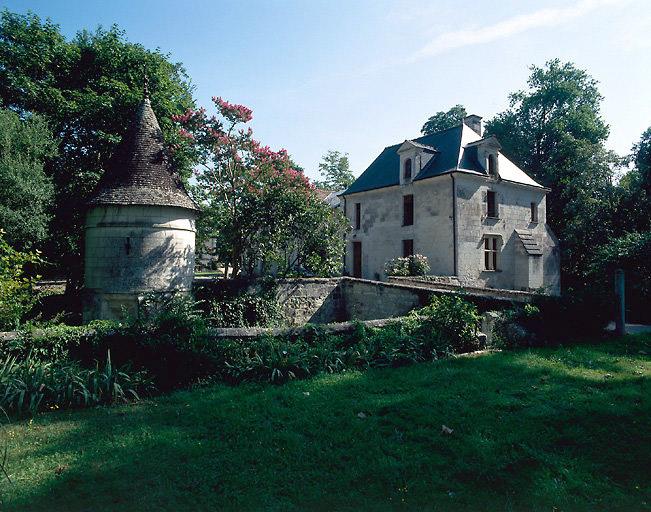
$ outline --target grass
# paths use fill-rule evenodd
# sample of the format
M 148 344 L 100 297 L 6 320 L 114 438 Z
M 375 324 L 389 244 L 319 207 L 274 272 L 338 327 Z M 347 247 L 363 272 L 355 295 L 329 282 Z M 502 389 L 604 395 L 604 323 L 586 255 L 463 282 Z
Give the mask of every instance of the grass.
M 8 471 L 13 483 L 2 482 L 2 497 L 5 510 L 120 510 L 284 510 L 649 510 L 651 506 L 651 335 L 631 336 L 601 344 L 530 350 L 460 358 L 402 368 L 329 375 L 276 387 L 269 385 L 215 386 L 177 393 L 135 405 L 68 412 L 54 412 L 4 426 L 3 437 L 8 440 Z M 454 432 L 441 431 L 443 424 Z

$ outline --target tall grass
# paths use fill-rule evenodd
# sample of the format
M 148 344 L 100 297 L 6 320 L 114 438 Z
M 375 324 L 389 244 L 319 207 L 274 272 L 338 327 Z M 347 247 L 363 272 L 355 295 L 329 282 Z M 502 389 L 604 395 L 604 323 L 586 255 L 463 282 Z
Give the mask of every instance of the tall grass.
M 94 368 L 83 368 L 77 362 L 63 361 L 48 362 L 30 357 L 20 360 L 13 356 L 7 357 L 0 364 L 0 406 L 10 413 L 19 415 L 34 414 L 40 410 L 67 407 L 84 407 L 139 399 L 139 393 L 152 391 L 151 381 L 144 372 L 130 372 L 128 367 L 117 368 L 111 363 L 110 350 L 103 365 L 97 362 Z

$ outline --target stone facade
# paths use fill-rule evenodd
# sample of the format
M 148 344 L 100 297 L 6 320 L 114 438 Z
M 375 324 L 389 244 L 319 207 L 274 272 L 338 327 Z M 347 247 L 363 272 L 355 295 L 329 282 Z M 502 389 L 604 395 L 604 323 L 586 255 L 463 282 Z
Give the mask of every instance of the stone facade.
M 454 275 L 453 255 L 452 189 L 452 181 L 448 175 L 426 181 L 410 182 L 403 185 L 378 189 L 345 196 L 345 212 L 352 226 L 355 227 L 355 203 L 361 204 L 361 219 L 360 228 L 351 230 L 347 237 L 346 260 L 346 270 L 349 275 L 353 275 L 353 242 L 362 242 L 362 279 L 385 280 L 384 265 L 388 260 L 402 255 L 403 239 L 414 239 L 414 252 L 426 256 L 438 275 Z M 410 226 L 403 226 L 403 195 L 414 194 L 414 224 Z
M 152 292 L 187 292 L 191 291 L 194 274 L 195 214 L 179 207 L 102 206 L 93 208 L 88 212 L 86 221 L 85 256 L 85 279 L 86 297 L 84 316 L 87 321 L 94 318 L 120 319 L 124 309 L 131 314 L 136 314 L 138 301 L 146 294 Z
M 543 292 L 556 295 L 560 293 L 560 253 L 557 240 L 546 223 L 546 189 L 535 182 L 501 153 L 499 143 L 495 137 L 482 138 L 479 116 L 470 116 L 469 124 L 386 148 L 371 165 L 343 195 L 343 209 L 353 228 L 347 236 L 345 274 L 365 279 L 386 280 L 384 266 L 387 261 L 402 256 L 410 248 L 413 254 L 421 254 L 427 257 L 433 275 L 455 277 L 461 286 Z M 407 196 L 412 196 L 413 222 L 404 213 Z M 495 259 L 487 260 L 487 246 L 494 247 Z M 489 211 L 489 203 L 495 206 L 494 211 Z M 411 173 L 404 172 L 408 163 Z

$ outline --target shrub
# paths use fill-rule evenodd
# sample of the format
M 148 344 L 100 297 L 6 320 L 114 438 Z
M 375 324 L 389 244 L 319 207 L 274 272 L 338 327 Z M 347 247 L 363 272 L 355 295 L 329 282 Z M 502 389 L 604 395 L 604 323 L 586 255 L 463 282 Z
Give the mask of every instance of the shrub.
M 509 348 L 543 346 L 555 346 L 570 340 L 598 337 L 603 334 L 603 329 L 608 323 L 611 309 L 604 297 L 588 290 L 566 292 L 562 297 L 537 296 L 531 304 L 514 306 L 510 309 L 503 311 L 494 328 L 493 335 L 493 344 L 498 347 Z
M 28 266 L 44 263 L 38 251 L 34 252 L 22 252 L 14 249 L 3 239 L 4 232 L 0 229 L 0 330 L 10 330 L 16 328 L 37 302 L 37 295 L 34 291 L 34 285 L 41 276 L 28 276 L 26 270 Z
M 471 351 L 479 349 L 478 331 L 480 316 L 476 306 L 456 296 L 443 295 L 438 297 L 434 296 L 429 305 L 415 312 L 421 319 L 420 325 L 417 324 L 417 332 L 425 331 L 429 337 L 434 349 L 448 353 L 458 353 Z
M 210 305 L 210 323 L 218 327 L 270 327 L 280 325 L 284 319 L 284 315 L 281 307 L 275 297 L 268 294 L 261 295 L 248 293 L 244 293 L 228 300 L 212 301 Z
M 406 257 L 400 257 L 390 260 L 385 263 L 385 273 L 390 276 L 419 276 L 426 275 L 430 270 L 430 266 L 426 257 L 420 254 L 417 254 Z
M 428 274 L 430 270 L 430 266 L 428 260 L 426 256 L 418 254 L 414 254 L 408 258 L 409 262 L 409 275 L 414 276 L 420 276 Z
M 41 409 L 65 407 L 84 407 L 139 399 L 139 393 L 152 391 L 151 381 L 144 372 L 131 372 L 128 367 L 116 368 L 111 364 L 110 351 L 103 366 L 97 362 L 94 368 L 84 368 L 74 362 L 46 362 L 31 358 L 20 360 L 13 357 L 5 357 L 0 364 L 0 407 L 19 415 L 34 414 Z

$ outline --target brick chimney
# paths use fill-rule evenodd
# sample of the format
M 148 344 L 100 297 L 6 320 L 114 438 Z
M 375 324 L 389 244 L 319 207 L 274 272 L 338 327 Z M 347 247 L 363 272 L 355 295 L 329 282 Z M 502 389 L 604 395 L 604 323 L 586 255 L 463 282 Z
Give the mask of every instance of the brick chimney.
M 474 131 L 480 136 L 483 136 L 482 117 L 474 114 L 472 114 L 463 118 L 463 123 Z

